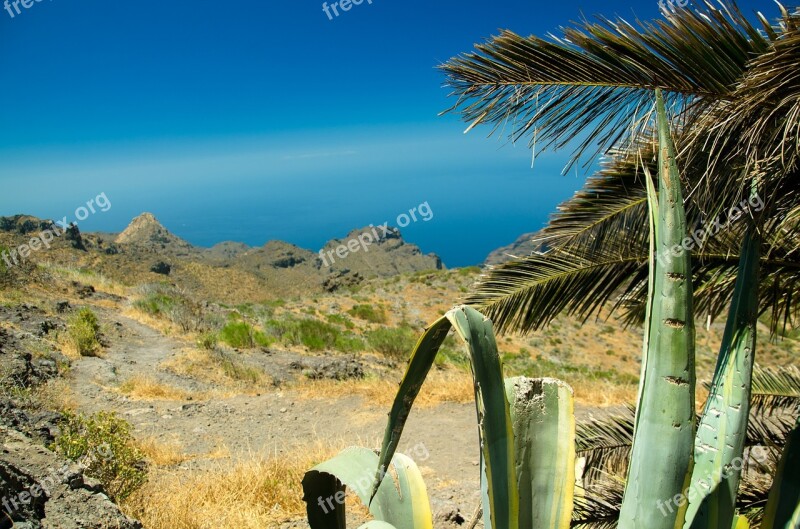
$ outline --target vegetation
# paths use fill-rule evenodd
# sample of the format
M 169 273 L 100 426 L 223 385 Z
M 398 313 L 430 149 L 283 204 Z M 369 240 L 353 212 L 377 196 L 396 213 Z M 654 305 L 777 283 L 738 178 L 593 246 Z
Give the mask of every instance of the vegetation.
M 272 345 L 273 340 L 262 332 L 257 330 L 251 325 L 244 321 L 230 321 L 219 331 L 219 340 L 234 348 L 253 348 L 257 346 L 266 347 Z
M 380 306 L 376 309 L 374 306 L 366 304 L 358 304 L 348 311 L 349 314 L 355 317 L 366 321 L 370 323 L 386 323 L 387 317 L 384 307 Z
M 66 412 L 61 427 L 61 432 L 54 444 L 53 449 L 72 461 L 78 461 L 87 467 L 86 474 L 99 480 L 111 499 L 117 501 L 124 500 L 143 485 L 147 479 L 147 473 L 143 466 L 143 455 L 136 447 L 130 432 L 131 428 L 129 424 L 112 413 L 101 412 L 88 416 Z
M 760 496 L 749 510 L 739 508 L 742 468 L 754 459 L 745 450 L 751 412 L 757 316 L 770 309 L 773 320 L 796 312 L 797 262 L 798 223 L 797 182 L 800 158 L 796 76 L 800 13 L 783 10 L 779 25 L 763 21 L 760 32 L 734 7 L 706 4 L 668 11 L 666 23 L 633 26 L 624 21 L 585 22 L 559 39 L 523 38 L 509 32 L 443 66 L 469 128 L 486 121 L 497 130 L 513 115 L 512 140 L 528 135 L 546 147 L 583 137 L 578 153 L 595 144 L 615 154 L 605 173 L 589 183 L 596 188 L 573 199 L 549 225 L 546 250 L 489 271 L 470 300 L 487 311 L 501 330 L 529 331 L 545 326 L 559 313 L 591 314 L 613 299 L 644 325 L 642 378 L 626 463 L 624 486 L 616 498 L 601 487 L 575 493 L 575 425 L 571 390 L 549 379 L 504 380 L 491 321 L 469 306 L 455 308 L 431 325 L 417 344 L 390 411 L 371 494 L 358 493 L 382 527 L 426 528 L 432 526 L 424 486 L 409 478 L 400 498 L 383 498 L 381 492 L 413 403 L 449 330 L 453 327 L 469 347 L 474 382 L 481 452 L 484 527 L 542 529 L 581 526 L 670 529 L 713 529 L 750 526 L 749 518 L 765 512 L 764 529 L 796 528 L 800 515 L 797 403 L 776 384 L 773 404 L 790 400 L 791 428 L 764 444 L 776 448 L 787 444 L 766 498 L 765 489 L 741 491 Z M 695 309 L 717 315 L 728 309 L 726 326 L 706 404 L 698 428 L 695 412 Z M 310 470 L 304 481 L 305 493 L 348 485 L 347 466 L 365 466 L 354 451 Z M 689 244 L 689 228 L 734 206 L 740 208 L 712 238 Z M 329 526 L 344 515 L 336 508 L 322 512 L 309 500 L 308 511 L 311 529 Z M 666 106 L 678 111 L 681 126 L 671 130 Z M 675 138 L 680 142 L 683 174 L 679 171 Z M 638 192 L 624 186 L 626 179 L 637 180 Z M 684 201 L 684 188 L 691 191 L 691 200 Z
M 342 332 L 339 327 L 332 324 L 309 318 L 299 320 L 288 318 L 283 320 L 269 320 L 266 325 L 268 333 L 278 338 L 283 343 L 289 345 L 302 345 L 313 351 L 334 350 L 347 353 L 358 352 L 364 350 L 364 343 L 360 338 L 350 332 Z
M 367 339 L 370 346 L 373 350 L 393 360 L 399 360 L 405 358 L 413 348 L 416 341 L 415 332 L 410 327 L 402 326 L 395 328 L 379 328 L 369 333 Z
M 69 320 L 67 324 L 67 338 L 80 356 L 95 356 L 98 352 L 101 346 L 100 339 L 100 325 L 96 315 L 90 308 L 82 308 L 74 315 Z
M 183 332 L 204 331 L 210 326 L 206 319 L 202 304 L 194 300 L 183 292 L 172 287 L 161 285 L 150 285 L 144 288 L 145 296 L 134 302 L 134 307 L 144 313 L 150 316 L 163 319 L 177 325 Z
M 9 273 L 9 267 L 3 258 L 9 254 L 10 250 L 7 246 L 0 244 L 0 280 L 3 280 Z

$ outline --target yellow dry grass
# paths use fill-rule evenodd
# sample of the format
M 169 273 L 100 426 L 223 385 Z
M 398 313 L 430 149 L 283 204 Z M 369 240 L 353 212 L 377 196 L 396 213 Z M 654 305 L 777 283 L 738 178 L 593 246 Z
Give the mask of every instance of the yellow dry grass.
M 149 463 L 157 467 L 171 467 L 192 459 L 194 457 L 184 453 L 184 448 L 180 440 L 174 439 L 167 441 L 161 441 L 151 436 L 135 441 L 136 447 L 140 449 Z
M 224 355 L 210 351 L 187 348 L 179 356 L 162 363 L 161 367 L 177 374 L 184 375 L 225 388 L 230 396 L 237 394 L 257 394 L 271 387 L 272 379 L 262 370 L 249 366 L 244 362 L 233 355 Z
M 377 407 L 387 407 L 392 405 L 398 388 L 397 381 L 393 378 L 368 378 L 360 380 L 353 379 L 344 381 L 322 380 L 317 381 L 305 380 L 299 383 L 293 388 L 299 397 L 316 400 L 326 400 L 355 395 L 362 397 L 366 405 Z M 430 374 L 415 402 L 416 407 L 433 407 L 440 404 L 449 402 L 456 403 L 466 403 L 474 401 L 474 392 L 471 374 L 455 370 L 439 371 L 434 369 Z
M 317 464 L 335 455 L 339 450 L 320 444 L 285 453 L 275 454 L 268 458 L 256 457 L 208 470 L 190 470 L 174 472 L 158 471 L 152 474 L 147 484 L 122 504 L 123 511 L 138 519 L 149 529 L 261 529 L 278 525 L 282 522 L 304 517 L 305 510 L 301 482 L 305 472 Z
M 129 294 L 129 288 L 116 281 L 96 272 L 89 268 L 80 268 L 73 266 L 57 264 L 49 261 L 43 261 L 38 264 L 54 275 L 69 281 L 74 281 L 86 285 L 92 286 L 96 291 L 110 294 L 118 296 L 125 297 Z
M 198 395 L 186 391 L 179 388 L 175 388 L 162 383 L 151 377 L 144 375 L 135 375 L 124 382 L 119 386 L 118 391 L 134 399 L 147 400 L 186 400 L 190 396 L 196 399 Z

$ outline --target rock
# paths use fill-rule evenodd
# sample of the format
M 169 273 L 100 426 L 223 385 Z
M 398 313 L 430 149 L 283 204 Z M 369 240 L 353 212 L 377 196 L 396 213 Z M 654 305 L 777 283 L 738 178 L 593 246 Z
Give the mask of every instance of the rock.
M 159 261 L 151 266 L 150 271 L 157 274 L 165 275 L 169 275 L 172 269 L 171 265 L 163 261 Z
M 96 292 L 94 287 L 90 285 L 84 285 L 78 282 L 73 281 L 71 284 L 75 290 L 76 294 L 79 298 L 84 299 L 92 296 Z
M 363 379 L 365 374 L 362 363 L 354 360 L 333 359 L 335 360 L 324 360 L 319 362 L 315 365 L 307 366 L 303 369 L 303 375 L 312 380 L 320 380 L 324 379 L 342 381 L 342 380 L 359 379 Z
M 86 251 L 86 247 L 85 246 L 79 229 L 77 225 L 72 224 L 65 230 L 65 239 L 70 241 L 72 248 L 79 250 Z
M 60 314 L 66 313 L 67 311 L 71 309 L 71 305 L 70 305 L 69 301 L 60 301 L 56 303 L 55 308 L 56 312 Z
M 97 481 L 84 476 L 81 468 L 31 441 L 20 432 L 0 426 L 0 497 L 7 498 L 11 512 L 7 513 L 14 522 L 14 527 L 29 527 L 33 529 L 143 529 L 140 523 L 127 517 L 105 495 Z

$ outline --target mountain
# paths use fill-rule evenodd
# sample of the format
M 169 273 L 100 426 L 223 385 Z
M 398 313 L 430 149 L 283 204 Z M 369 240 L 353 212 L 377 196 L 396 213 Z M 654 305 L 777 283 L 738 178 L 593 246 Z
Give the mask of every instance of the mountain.
M 364 228 L 353 230 L 343 238 L 329 241 L 318 253 L 283 241 L 270 241 L 261 247 L 252 247 L 239 242 L 222 242 L 211 248 L 196 247 L 172 233 L 150 213 L 141 213 L 119 234 L 95 233 L 81 233 L 76 226 L 69 229 L 66 238 L 71 244 L 59 244 L 46 252 L 46 259 L 75 268 L 90 268 L 125 284 L 169 282 L 175 286 L 197 293 L 202 299 L 234 304 L 334 291 L 359 284 L 369 279 L 389 277 L 403 273 L 444 269 L 440 258 L 434 254 L 424 255 L 416 245 L 406 242 L 397 228 Z M 29 234 L 53 226 L 52 222 L 21 215 L 14 217 L 0 217 L 0 243 L 13 247 L 24 243 Z
M 117 236 L 114 242 L 119 245 L 133 245 L 157 252 L 166 250 L 173 252 L 187 252 L 194 249 L 191 244 L 169 232 L 156 218 L 153 214 L 145 212 L 133 219 L 127 228 Z
M 536 239 L 540 236 L 540 232 L 530 232 L 522 235 L 512 244 L 499 248 L 490 253 L 484 262 L 486 266 L 498 265 L 515 259 L 515 258 L 528 256 L 537 251 L 542 251 L 544 246 L 542 242 L 536 242 Z

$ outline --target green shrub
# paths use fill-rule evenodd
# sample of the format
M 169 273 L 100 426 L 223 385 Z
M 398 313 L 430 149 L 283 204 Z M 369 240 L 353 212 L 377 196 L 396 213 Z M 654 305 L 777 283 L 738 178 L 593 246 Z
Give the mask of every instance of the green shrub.
M 183 332 L 204 330 L 208 328 L 203 305 L 189 297 L 184 293 L 171 287 L 162 285 L 150 285 L 145 287 L 147 294 L 142 298 L 134 302 L 134 307 L 141 311 L 154 317 L 166 319 L 179 326 Z
M 326 314 L 326 320 L 330 323 L 342 326 L 349 330 L 355 328 L 355 324 L 349 319 L 339 314 Z
M 385 309 L 381 306 L 376 309 L 371 305 L 364 304 L 362 305 L 356 305 L 347 312 L 353 316 L 371 323 L 385 323 L 387 320 Z
M 344 333 L 338 336 L 334 344 L 334 349 L 344 353 L 354 353 L 363 351 L 366 347 L 363 339 L 351 333 Z
M 0 245 L 0 278 L 7 275 L 9 271 L 9 268 L 3 257 L 8 256 L 10 261 L 10 249 L 4 245 Z
M 82 308 L 79 312 L 70 318 L 67 325 L 67 332 L 69 339 L 81 356 L 95 356 L 100 348 L 100 326 L 96 315 L 90 308 Z
M 370 346 L 377 352 L 395 360 L 403 359 L 409 356 L 416 343 L 416 332 L 412 329 L 406 326 L 395 328 L 381 328 L 370 332 L 367 339 Z
M 305 319 L 299 320 L 288 319 L 284 320 L 271 320 L 266 323 L 267 333 L 279 339 L 286 345 L 302 345 L 313 351 L 334 350 L 344 352 L 356 352 L 364 350 L 364 344 L 362 340 L 351 333 L 344 333 L 336 326 L 314 319 Z
M 144 467 L 144 455 L 134 446 L 130 425 L 113 413 L 99 412 L 90 416 L 68 412 L 64 414 L 64 421 L 60 428 L 61 432 L 54 444 L 53 449 L 72 461 L 77 461 L 86 466 L 86 474 L 100 481 L 109 497 L 115 501 L 123 500 L 145 483 L 147 478 L 147 473 Z
M 273 341 L 266 335 L 245 321 L 230 321 L 219 331 L 219 339 L 230 346 L 236 348 L 252 348 L 257 346 L 266 347 L 272 345 Z
M 152 316 L 166 316 L 175 305 L 176 301 L 173 297 L 159 292 L 154 292 L 141 299 L 134 301 L 134 307 L 143 312 Z
M 211 351 L 215 349 L 218 343 L 218 337 L 216 333 L 210 332 L 205 332 L 200 335 L 197 342 L 198 346 L 203 349 Z

